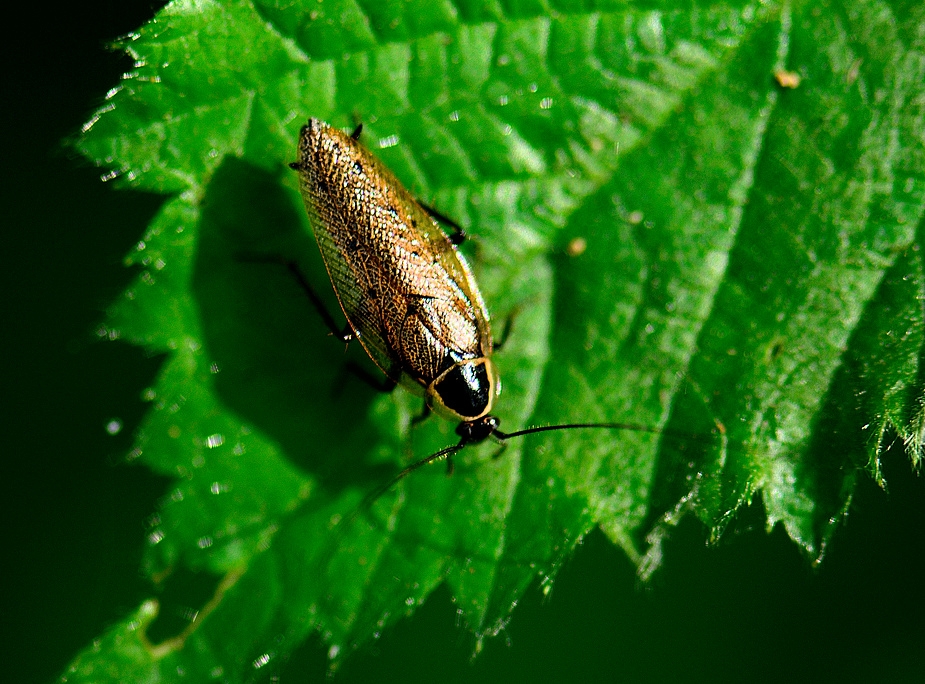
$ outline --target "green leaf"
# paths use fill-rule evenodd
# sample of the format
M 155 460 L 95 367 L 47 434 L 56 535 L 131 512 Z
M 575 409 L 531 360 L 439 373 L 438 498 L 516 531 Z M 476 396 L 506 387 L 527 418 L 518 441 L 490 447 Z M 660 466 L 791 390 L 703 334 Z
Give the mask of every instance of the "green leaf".
M 145 572 L 168 592 L 175 575 L 189 570 L 216 579 L 187 626 L 161 635 L 153 598 L 81 654 L 63 677 L 68 681 L 174 681 L 176 676 L 244 682 L 316 631 L 337 661 L 420 604 L 444 582 L 477 643 L 501 629 L 527 585 L 539 575 L 546 586 L 582 536 L 597 525 L 649 575 L 659 564 L 661 542 L 684 515 L 696 515 L 715 539 L 757 495 L 764 502 L 769 528 L 779 522 L 814 561 L 847 511 L 858 477 L 881 477 L 879 451 L 889 439 L 904 439 L 913 467 L 921 466 L 925 428 L 925 217 L 925 10 L 917 3 L 647 2 L 315 2 L 187 1 L 172 3 L 123 45 L 138 63 L 86 129 L 77 146 L 116 182 L 168 196 L 128 262 L 140 275 L 112 309 L 102 335 L 167 355 L 131 458 L 177 479 L 151 524 Z M 569 430 L 513 439 L 497 460 L 492 446 L 466 448 L 451 479 L 438 467 L 419 470 L 364 511 L 359 501 L 400 467 L 455 441 L 452 425 L 435 418 L 415 424 L 421 401 L 401 390 L 383 397 L 345 373 L 346 361 L 370 362 L 335 342 L 286 269 L 242 256 L 267 253 L 294 259 L 337 309 L 290 170 L 299 127 L 310 115 L 347 128 L 359 117 L 365 141 L 420 198 L 461 222 L 475 239 L 468 249 L 496 326 L 513 316 L 511 338 L 495 358 L 505 387 L 496 409 L 506 430 L 544 423 L 620 421 L 659 428 L 661 432 Z M 786 71 L 800 78 L 796 88 L 778 85 Z

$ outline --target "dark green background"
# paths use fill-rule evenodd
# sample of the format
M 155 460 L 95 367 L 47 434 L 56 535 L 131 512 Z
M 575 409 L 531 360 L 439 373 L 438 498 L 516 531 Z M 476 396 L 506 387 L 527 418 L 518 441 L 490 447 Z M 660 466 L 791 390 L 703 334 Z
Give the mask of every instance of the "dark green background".
M 157 197 L 119 191 L 99 181 L 99 172 L 67 150 L 60 140 L 74 134 L 132 61 L 104 49 L 104 42 L 136 27 L 155 11 L 149 2 L 94 2 L 57 9 L 35 3 L 22 7 L 28 18 L 5 22 L 8 82 L 3 107 L 7 157 L 3 187 L 4 370 L 3 457 L 12 472 L 3 478 L 10 539 L 4 561 L 7 636 L 0 678 L 9 682 L 51 681 L 78 650 L 151 593 L 139 571 L 145 520 L 168 485 L 143 469 L 121 464 L 143 410 L 139 395 L 152 381 L 160 362 L 127 345 L 95 342 L 92 332 L 104 309 L 132 276 L 120 263 L 160 203 Z M 488 643 L 476 662 L 470 663 L 471 637 L 457 626 L 447 591 L 438 591 L 420 611 L 345 665 L 337 681 L 559 681 L 563 680 L 800 681 L 919 681 L 925 668 L 925 480 L 912 474 L 900 448 L 884 457 L 889 495 L 864 479 L 846 523 L 835 536 L 822 569 L 812 570 L 780 528 L 766 535 L 760 505 L 748 511 L 719 547 L 705 548 L 705 530 L 691 520 L 667 543 L 665 568 L 647 588 L 637 585 L 632 564 L 595 532 L 561 573 L 548 600 L 534 586 L 515 612 L 506 632 Z M 323 680 L 325 646 L 313 639 L 275 673 L 282 682 Z M 103 426 L 115 416 L 126 423 L 122 433 L 110 438 Z

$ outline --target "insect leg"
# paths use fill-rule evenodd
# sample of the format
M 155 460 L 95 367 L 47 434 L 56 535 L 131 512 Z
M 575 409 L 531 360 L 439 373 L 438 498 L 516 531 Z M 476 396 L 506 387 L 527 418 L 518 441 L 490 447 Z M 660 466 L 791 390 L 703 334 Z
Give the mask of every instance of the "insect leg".
M 429 206 L 419 201 L 418 203 L 421 207 L 427 213 L 433 218 L 452 229 L 453 234 L 449 236 L 451 242 L 457 246 L 463 243 L 467 238 L 463 228 L 456 222 Z
M 254 263 L 269 263 L 283 266 L 288 269 L 314 306 L 333 336 L 346 343 L 350 342 L 355 336 L 353 331 L 348 322 L 343 328 L 339 328 L 335 320 L 326 307 L 325 303 L 310 284 L 299 268 L 296 262 L 279 256 L 255 254 L 238 255 L 238 260 Z
M 495 440 L 499 447 L 497 451 L 491 457 L 494 461 L 500 458 L 508 447 L 508 443 L 504 440 L 500 440 L 496 438 Z
M 416 425 L 424 421 L 431 415 L 432 411 L 429 405 L 425 402 L 422 409 L 421 413 L 414 417 L 411 421 L 411 425 Z
M 281 257 L 265 256 L 249 257 L 246 260 L 260 263 L 278 264 L 287 268 L 308 298 L 315 307 L 331 334 L 342 342 L 346 343 L 353 339 L 354 335 L 349 323 L 342 328 L 338 327 L 336 322 L 321 298 L 308 281 L 297 263 Z
M 520 310 L 515 309 L 506 317 L 501 333 L 498 338 L 493 342 L 493 351 L 500 351 L 509 339 L 513 326 L 514 320 Z
M 299 268 L 297 263 L 293 261 L 286 261 L 284 264 L 292 274 L 300 286 L 311 301 L 333 336 L 338 338 L 345 343 L 349 342 L 355 337 L 352 329 L 348 323 L 343 328 L 339 329 L 333 317 L 326 307 L 323 301 L 305 277 Z
M 378 392 L 389 393 L 395 389 L 397 382 L 390 377 L 379 377 L 371 373 L 364 367 L 352 361 L 348 361 L 344 366 L 344 371 L 349 372 Z

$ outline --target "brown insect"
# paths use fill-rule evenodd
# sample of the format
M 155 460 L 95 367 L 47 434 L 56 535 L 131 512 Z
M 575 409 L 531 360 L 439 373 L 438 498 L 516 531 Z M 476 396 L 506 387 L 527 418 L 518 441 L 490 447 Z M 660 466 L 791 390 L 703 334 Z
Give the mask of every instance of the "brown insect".
M 459 227 L 417 201 L 398 179 L 359 142 L 361 125 L 350 135 L 312 118 L 300 131 L 298 161 L 289 165 L 299 172 L 301 193 L 330 278 L 349 327 L 340 332 L 304 279 L 300 279 L 331 329 L 345 340 L 356 338 L 388 378 L 424 396 L 427 407 L 445 418 L 459 421 L 456 431 L 461 441 L 411 465 L 396 476 L 383 490 L 415 469 L 444 457 L 452 473 L 452 455 L 464 447 L 491 437 L 500 440 L 547 430 L 582 428 L 618 428 L 661 433 L 657 428 L 617 423 L 590 423 L 535 427 L 505 434 L 498 429 L 500 420 L 490 413 L 501 384 L 491 359 L 493 344 L 489 314 L 466 260 L 456 247 L 465 236 Z M 448 236 L 438 225 L 437 217 L 456 231 Z

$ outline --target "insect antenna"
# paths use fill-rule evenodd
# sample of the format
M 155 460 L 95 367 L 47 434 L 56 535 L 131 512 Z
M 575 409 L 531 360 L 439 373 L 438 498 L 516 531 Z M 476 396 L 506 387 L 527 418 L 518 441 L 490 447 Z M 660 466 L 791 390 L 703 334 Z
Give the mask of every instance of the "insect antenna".
M 378 487 L 367 494 L 362 501 L 358 508 L 359 511 L 363 511 L 368 510 L 377 499 L 390 490 L 399 482 L 413 472 L 431 463 L 448 458 L 455 454 L 466 446 L 465 440 L 461 440 L 458 444 L 447 447 L 411 464 L 399 472 L 388 481 Z
M 582 423 L 536 426 L 506 433 L 494 427 L 488 436 L 504 445 L 510 439 L 542 432 L 577 429 L 611 429 L 656 434 L 702 442 L 712 441 L 710 435 L 690 433 L 640 424 L 612 422 Z M 367 494 L 354 513 L 368 510 L 384 494 L 391 490 L 396 484 L 415 471 L 434 462 L 449 459 L 448 475 L 453 473 L 452 457 L 468 445 L 481 442 L 483 438 L 471 438 L 463 437 L 457 444 L 446 447 L 404 468 L 389 480 Z M 720 435 L 725 435 L 725 427 L 718 422 L 716 430 Z M 500 456 L 504 448 L 496 456 Z
M 506 433 L 496 429 L 492 435 L 496 438 L 503 441 L 513 438 L 541 432 L 572 429 L 593 429 L 597 428 L 610 429 L 616 429 L 655 434 L 665 434 L 671 436 L 698 437 L 698 435 L 692 435 L 685 433 L 678 433 L 660 428 L 638 424 L 624 423 L 577 423 L 557 425 L 536 426 L 512 432 Z
M 493 431 L 491 437 L 505 445 L 508 439 L 537 433 L 562 430 L 581 429 L 611 429 L 662 435 L 691 442 L 698 442 L 703 444 L 712 443 L 718 434 L 722 441 L 727 433 L 724 425 L 717 421 L 714 430 L 707 433 L 693 433 L 641 424 L 613 422 L 591 423 L 582 423 L 536 426 L 506 433 L 497 429 Z

